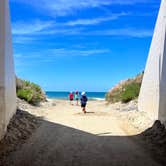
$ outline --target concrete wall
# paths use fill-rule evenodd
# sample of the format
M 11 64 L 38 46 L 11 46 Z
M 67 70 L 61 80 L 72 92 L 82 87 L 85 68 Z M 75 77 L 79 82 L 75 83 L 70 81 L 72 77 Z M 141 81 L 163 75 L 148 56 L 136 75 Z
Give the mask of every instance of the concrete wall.
M 9 4 L 8 0 L 0 0 L 0 139 L 4 136 L 7 126 L 11 118 L 15 112 L 16 110 L 16 95 L 15 76 L 14 67 L 13 56 L 12 45 L 11 34 L 10 19 L 9 8 Z
M 149 117 L 154 120 L 158 119 L 162 121 L 162 122 L 166 121 L 166 0 L 162 0 L 160 9 L 155 29 L 148 58 L 144 76 L 140 93 L 139 100 L 138 104 L 139 110 L 143 111 L 148 112 Z

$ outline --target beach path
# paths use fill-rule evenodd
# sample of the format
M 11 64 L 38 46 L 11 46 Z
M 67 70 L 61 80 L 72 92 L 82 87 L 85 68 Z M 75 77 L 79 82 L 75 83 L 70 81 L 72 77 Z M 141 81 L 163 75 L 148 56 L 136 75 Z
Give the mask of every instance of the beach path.
M 148 152 L 141 146 L 136 141 L 139 137 L 139 135 L 129 135 L 124 132 L 121 127 L 120 121 L 105 109 L 107 108 L 103 106 L 103 102 L 89 102 L 88 109 L 89 113 L 85 115 L 80 112 L 80 107 L 76 106 L 70 106 L 68 102 L 63 102 L 59 101 L 56 105 L 47 111 L 41 125 L 26 143 L 19 149 L 14 152 L 12 152 L 8 158 L 11 163 L 12 161 L 12 166 L 145 166 L 156 166 L 160 165 L 156 163 Z

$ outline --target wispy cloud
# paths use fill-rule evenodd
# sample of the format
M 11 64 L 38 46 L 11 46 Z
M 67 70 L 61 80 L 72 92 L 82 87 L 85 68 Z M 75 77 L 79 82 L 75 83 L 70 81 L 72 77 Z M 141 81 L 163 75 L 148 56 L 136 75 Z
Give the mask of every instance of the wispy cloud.
M 103 22 L 114 20 L 119 19 L 120 17 L 129 15 L 129 13 L 114 13 L 112 14 L 110 15 L 112 16 L 106 17 L 95 18 L 89 19 L 80 19 L 72 21 L 70 21 L 64 24 L 65 25 L 71 26 L 82 25 L 94 25 L 99 24 Z
M 50 20 L 51 21 L 34 20 L 27 22 L 21 21 L 23 22 L 14 22 L 12 25 L 12 31 L 13 35 L 41 35 L 58 34 L 75 34 L 79 33 L 81 28 L 74 29 L 72 28 L 66 27 L 66 26 L 87 25 L 93 25 L 100 24 L 100 23 L 112 20 L 116 20 L 123 16 L 127 16 L 130 14 L 128 13 L 122 12 L 120 13 L 110 13 L 109 16 L 95 18 L 87 19 L 80 19 L 64 22 L 58 22 Z M 17 38 L 16 41 L 18 43 L 23 42 L 20 40 L 29 40 L 29 38 L 25 38 L 21 37 L 23 38 Z
M 35 21 L 27 23 L 25 22 L 17 22 L 13 23 L 12 28 L 12 33 L 15 35 L 23 35 L 34 34 L 38 32 L 42 32 L 42 31 L 47 29 L 53 27 L 53 22 L 49 21 L 45 21 L 35 20 Z
M 131 37 L 140 38 L 147 37 L 151 37 L 153 33 L 153 30 L 149 29 L 142 29 L 130 27 L 128 28 L 118 28 L 94 31 L 90 31 L 85 28 L 75 27 L 77 28 L 70 28 L 66 26 L 55 26 L 54 23 L 45 22 L 39 21 L 38 24 L 34 24 L 37 26 L 32 26 L 32 23 L 23 23 L 15 24 L 14 28 L 13 26 L 14 43 L 18 43 L 18 44 L 26 42 L 32 42 L 38 39 L 39 36 L 52 35 L 75 36 L 89 36 L 93 35 L 99 36 L 97 35 L 106 36 L 114 36 Z M 99 19 L 93 22 L 82 22 L 82 24 L 95 24 L 99 23 L 103 19 Z M 78 24 L 80 23 L 81 25 L 81 22 L 70 23 L 73 26 Z M 68 25 L 69 23 L 65 23 Z
M 108 49 L 94 49 L 86 50 L 72 49 L 61 48 L 57 49 L 48 50 L 50 51 L 50 55 L 57 56 L 88 56 L 97 55 L 109 53 L 112 52 Z
M 33 38 L 32 37 L 33 36 L 42 35 L 70 35 L 79 34 L 81 28 L 74 29 L 72 28 L 68 28 L 64 26 L 64 24 L 57 23 L 52 21 L 48 21 L 34 20 L 35 21 L 27 22 L 16 22 L 12 24 L 12 34 L 14 35 L 14 39 L 15 43 L 22 43 L 23 41 L 27 42 L 31 40 L 31 41 L 35 39 Z M 28 37 L 26 36 L 32 36 Z
M 115 29 L 105 30 L 100 31 L 86 32 L 88 33 L 84 35 L 92 35 L 99 36 L 97 35 L 104 36 L 108 36 L 123 37 L 141 38 L 151 37 L 153 33 L 153 30 L 145 29 L 140 29 L 136 28 L 138 29 L 132 28 L 123 28 L 119 29 Z
M 77 49 L 59 48 L 55 49 L 44 50 L 35 52 L 24 53 L 24 54 L 18 52 L 14 55 L 15 59 L 15 61 L 16 69 L 17 73 L 21 73 L 24 69 L 25 71 L 25 66 L 27 67 L 31 67 L 35 68 L 37 64 L 38 65 L 41 65 L 41 63 L 53 63 L 57 62 L 54 60 L 57 58 L 71 57 L 71 58 L 76 56 L 78 57 L 83 56 L 81 57 L 92 56 L 97 56 L 95 55 L 101 56 L 111 54 L 111 51 L 108 49 L 87 49 L 83 50 Z
M 117 19 L 120 17 L 129 15 L 131 13 L 113 13 L 108 17 L 102 17 L 91 19 L 80 19 L 73 21 L 63 22 L 59 23 L 54 21 L 48 21 L 36 20 L 29 22 L 17 22 L 13 23 L 13 27 L 12 28 L 14 43 L 19 44 L 31 42 L 41 39 L 42 36 L 52 35 L 56 36 L 57 35 L 69 36 L 73 35 L 86 36 L 91 35 L 112 36 L 116 36 L 129 37 L 138 38 L 151 37 L 153 32 L 153 30 L 149 29 L 141 29 L 133 27 L 125 28 L 126 27 L 118 28 L 110 29 L 112 28 L 99 30 L 98 31 L 93 30 L 93 31 L 88 29 L 87 25 L 94 25 L 102 23 L 106 21 Z M 77 27 L 77 25 L 82 25 L 85 27 Z
M 37 40 L 33 37 L 28 37 L 30 36 L 26 37 L 28 36 L 13 36 L 13 43 L 16 44 L 20 44 L 31 43 L 35 41 Z
M 137 3 L 154 3 L 157 1 L 153 0 L 152 0 L 149 2 L 149 0 L 78 0 L 49 0 L 49 3 L 48 0 L 40 0 L 40 4 L 38 0 L 29 1 L 31 0 L 11 0 L 11 2 L 16 2 L 29 4 L 35 7 L 37 8 L 35 9 L 45 9 L 50 11 L 46 14 L 52 14 L 56 16 L 63 16 L 74 13 L 75 12 L 79 10 L 90 8 L 99 8 L 104 6 L 115 5 L 132 5 Z
M 16 53 L 15 55 L 15 59 L 18 61 L 22 60 L 27 61 L 28 59 L 35 60 L 35 59 L 39 61 L 50 61 L 54 60 L 54 58 L 58 57 L 62 57 L 69 56 L 67 57 L 80 56 L 93 56 L 107 54 L 111 53 L 111 50 L 109 49 L 76 49 L 62 48 L 58 48 L 56 49 L 52 49 L 44 50 L 36 52 L 31 52 L 31 53 L 27 55 L 26 52 L 24 55 L 19 53 Z

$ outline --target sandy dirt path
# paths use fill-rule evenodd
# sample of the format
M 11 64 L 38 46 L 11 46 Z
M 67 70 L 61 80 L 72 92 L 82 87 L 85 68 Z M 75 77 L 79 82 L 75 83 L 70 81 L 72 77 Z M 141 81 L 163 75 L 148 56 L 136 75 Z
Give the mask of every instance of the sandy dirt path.
M 136 143 L 135 138 L 137 136 L 128 135 L 122 130 L 120 121 L 115 117 L 108 111 L 103 102 L 90 102 L 88 106 L 88 111 L 89 113 L 85 115 L 80 112 L 80 107 L 76 106 L 70 106 L 68 102 L 57 101 L 55 106 L 50 108 L 44 115 L 44 119 L 41 125 L 28 141 L 18 150 L 14 152 L 9 156 L 9 160 L 12 164 L 12 166 L 159 166 L 151 157 L 148 152 Z

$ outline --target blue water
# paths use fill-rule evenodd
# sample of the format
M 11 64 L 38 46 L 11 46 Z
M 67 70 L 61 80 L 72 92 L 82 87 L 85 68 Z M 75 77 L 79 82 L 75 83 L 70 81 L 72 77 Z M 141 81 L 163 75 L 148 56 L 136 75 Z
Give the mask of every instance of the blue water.
M 58 99 L 62 99 L 67 100 L 68 98 L 69 92 L 59 92 L 51 91 L 47 91 L 46 94 L 48 98 Z M 105 94 L 107 93 L 103 92 L 86 92 L 86 94 L 89 100 L 104 100 L 105 98 Z M 82 92 L 78 93 L 81 94 L 81 93 Z

